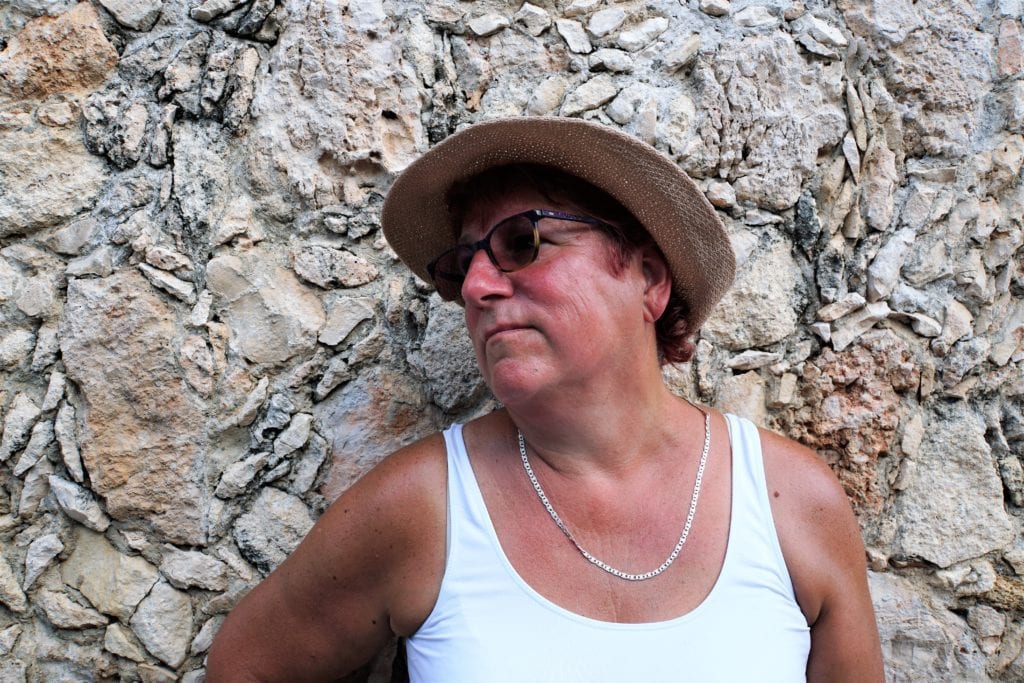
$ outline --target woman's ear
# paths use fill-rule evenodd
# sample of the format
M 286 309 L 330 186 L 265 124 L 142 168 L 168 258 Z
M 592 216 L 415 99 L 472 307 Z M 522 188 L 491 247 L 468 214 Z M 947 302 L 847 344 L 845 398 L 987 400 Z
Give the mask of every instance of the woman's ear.
M 658 249 L 653 245 L 646 245 L 641 248 L 641 265 L 645 283 L 644 298 L 644 312 L 645 320 L 651 323 L 656 322 L 661 316 L 666 308 L 671 291 L 672 279 L 666 261 Z

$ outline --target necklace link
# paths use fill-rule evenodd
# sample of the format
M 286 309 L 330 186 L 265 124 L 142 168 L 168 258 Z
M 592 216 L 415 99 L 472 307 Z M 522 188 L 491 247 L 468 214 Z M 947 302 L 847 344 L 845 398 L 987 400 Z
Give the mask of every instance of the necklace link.
M 522 462 L 529 479 L 541 502 L 555 523 L 586 560 L 608 573 L 628 581 L 641 581 L 653 578 L 661 574 L 671 566 L 680 553 L 688 537 L 696 511 L 704 473 L 710 446 L 710 414 L 702 410 L 705 420 L 705 437 L 690 504 L 684 526 L 678 541 L 666 560 L 657 568 L 647 572 L 636 574 L 625 572 L 611 566 L 589 553 L 576 539 L 554 509 L 533 471 L 528 458 L 524 436 L 517 427 L 518 445 Z

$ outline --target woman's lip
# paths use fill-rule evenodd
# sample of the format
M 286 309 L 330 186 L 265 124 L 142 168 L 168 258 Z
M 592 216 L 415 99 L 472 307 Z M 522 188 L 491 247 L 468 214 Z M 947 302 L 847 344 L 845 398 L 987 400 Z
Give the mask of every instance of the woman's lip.
M 529 328 L 527 326 L 511 325 L 503 326 L 488 331 L 485 335 L 484 339 L 485 343 L 500 335 L 513 332 L 523 331 Z

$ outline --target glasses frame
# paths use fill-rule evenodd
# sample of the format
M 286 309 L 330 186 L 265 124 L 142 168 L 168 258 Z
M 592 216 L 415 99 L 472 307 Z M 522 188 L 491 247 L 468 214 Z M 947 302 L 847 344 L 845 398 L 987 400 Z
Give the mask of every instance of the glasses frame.
M 468 251 L 468 264 L 479 250 L 483 250 L 494 267 L 500 272 L 509 273 L 523 269 L 535 262 L 539 254 L 540 240 L 539 221 L 544 218 L 550 218 L 599 226 L 607 225 L 603 220 L 592 217 L 545 209 L 532 209 L 506 217 L 494 225 L 482 239 L 472 243 L 460 244 L 443 252 L 427 264 L 427 271 L 436 289 L 443 299 L 462 302 L 461 295 L 449 298 L 442 293 L 442 288 L 437 285 L 440 278 L 457 285 L 460 292 L 467 273 L 438 273 L 437 268 L 438 263 L 450 255 Z M 496 231 L 507 222 L 526 217 L 533 227 L 533 251 L 528 261 L 513 268 L 505 268 L 498 261 L 491 247 L 491 240 Z

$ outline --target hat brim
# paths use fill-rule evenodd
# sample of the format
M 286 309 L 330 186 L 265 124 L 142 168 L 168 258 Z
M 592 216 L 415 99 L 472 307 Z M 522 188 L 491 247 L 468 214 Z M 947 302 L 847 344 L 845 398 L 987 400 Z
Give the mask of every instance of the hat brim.
M 722 221 L 699 188 L 674 161 L 644 142 L 611 127 L 568 117 L 517 117 L 483 121 L 456 132 L 432 148 L 403 171 L 393 185 L 382 208 L 382 227 L 389 245 L 416 275 L 428 282 L 427 262 L 457 243 L 457 227 L 452 225 L 445 197 L 452 186 L 496 166 L 520 163 L 540 164 L 556 168 L 587 181 L 606 192 L 628 209 L 656 241 L 668 262 L 675 292 L 688 304 L 690 331 L 695 332 L 731 285 L 736 262 Z

